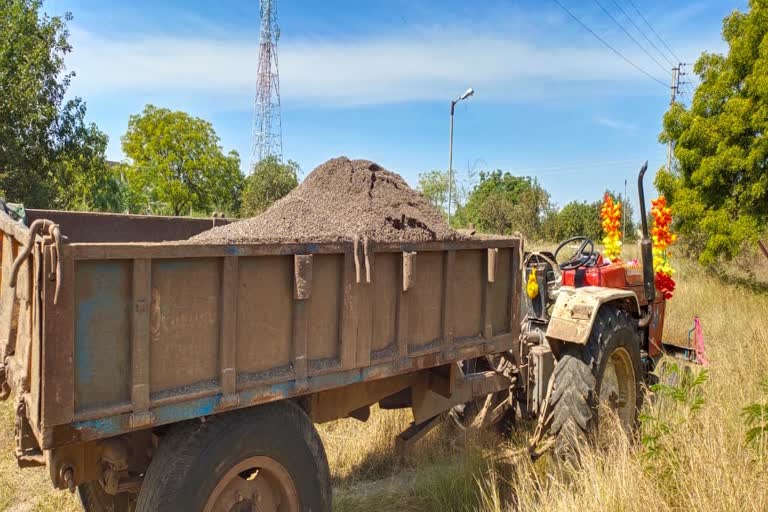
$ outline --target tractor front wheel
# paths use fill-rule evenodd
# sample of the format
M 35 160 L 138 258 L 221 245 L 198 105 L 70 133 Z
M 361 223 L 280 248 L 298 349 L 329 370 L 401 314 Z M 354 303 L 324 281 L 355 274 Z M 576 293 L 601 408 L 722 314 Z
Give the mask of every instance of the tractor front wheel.
M 637 429 L 638 413 L 641 402 L 640 340 L 637 323 L 627 312 L 609 304 L 601 307 L 586 345 L 565 344 L 561 349 L 560 356 L 554 371 L 554 385 L 552 395 L 553 418 L 551 430 L 555 437 L 555 456 L 561 460 L 574 461 L 578 458 L 578 449 L 583 446 L 599 431 L 601 404 L 615 413 L 619 419 L 622 427 L 630 435 Z

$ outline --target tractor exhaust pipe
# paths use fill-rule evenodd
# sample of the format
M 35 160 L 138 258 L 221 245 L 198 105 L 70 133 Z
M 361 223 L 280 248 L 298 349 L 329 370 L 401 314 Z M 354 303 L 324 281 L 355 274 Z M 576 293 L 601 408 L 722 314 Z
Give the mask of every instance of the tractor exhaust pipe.
M 643 179 L 648 166 L 647 160 L 643 165 L 639 173 L 638 182 L 638 188 L 642 229 L 641 253 L 643 269 L 644 291 L 646 301 L 650 303 L 655 299 L 655 276 L 653 262 L 652 242 L 649 237 L 646 208 L 644 193 Z

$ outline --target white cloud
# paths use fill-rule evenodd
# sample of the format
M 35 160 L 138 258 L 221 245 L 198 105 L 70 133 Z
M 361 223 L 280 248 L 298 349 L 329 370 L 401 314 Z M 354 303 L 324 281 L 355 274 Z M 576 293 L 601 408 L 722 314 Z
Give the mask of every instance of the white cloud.
M 593 120 L 595 124 L 607 127 L 614 130 L 629 133 L 635 133 L 639 127 L 633 123 L 624 121 L 616 119 L 606 116 L 596 116 Z
M 324 104 L 369 104 L 438 99 L 443 100 L 471 85 L 478 91 L 478 98 L 506 101 L 527 100 L 583 92 L 587 84 L 604 83 L 604 94 L 626 93 L 629 86 L 645 94 L 667 94 L 664 90 L 602 47 L 543 47 L 513 36 L 435 29 L 428 32 L 350 41 L 311 40 L 287 42 L 279 46 L 282 97 L 286 99 Z M 153 93 L 189 94 L 220 98 L 249 97 L 253 94 L 258 56 L 258 41 L 200 37 L 167 37 L 134 35 L 108 38 L 73 29 L 72 40 L 76 50 L 68 57 L 68 66 L 77 73 L 74 90 L 82 96 Z M 630 59 L 644 64 L 647 57 L 626 51 Z

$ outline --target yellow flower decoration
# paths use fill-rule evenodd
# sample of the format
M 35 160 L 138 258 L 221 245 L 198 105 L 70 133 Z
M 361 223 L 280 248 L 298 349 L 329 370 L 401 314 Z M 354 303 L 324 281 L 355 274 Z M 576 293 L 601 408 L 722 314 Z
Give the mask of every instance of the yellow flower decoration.
M 621 228 L 621 202 L 614 202 L 610 195 L 606 192 L 600 214 L 602 220 L 601 224 L 605 235 L 602 241 L 605 248 L 604 255 L 612 261 L 620 261 L 621 248 L 622 244 L 620 226 Z

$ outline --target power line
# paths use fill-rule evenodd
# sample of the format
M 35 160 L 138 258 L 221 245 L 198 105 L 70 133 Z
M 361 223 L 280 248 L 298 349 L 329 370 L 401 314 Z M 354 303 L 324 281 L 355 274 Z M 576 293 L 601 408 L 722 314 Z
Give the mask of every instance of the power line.
M 653 48 L 667 61 L 670 66 L 674 66 L 674 63 L 668 58 L 666 54 L 659 49 L 647 36 L 644 30 L 643 30 L 636 24 L 632 18 L 620 4 L 616 0 L 612 0 L 615 5 L 620 9 L 623 14 Z
M 653 57 L 625 28 L 598 0 L 593 0 L 611 20 L 633 41 L 638 47 L 660 67 L 665 73 L 667 72 L 666 68 Z
M 670 53 L 676 61 L 680 62 L 681 60 L 675 54 L 667 44 L 661 37 L 653 28 L 648 21 L 642 14 L 632 0 L 628 0 L 629 2 L 640 17 L 659 40 Z
M 568 173 L 572 171 L 586 168 L 621 167 L 632 164 L 633 166 L 644 159 L 639 157 L 635 159 L 608 161 L 582 162 L 578 163 L 560 165 L 551 167 L 535 168 L 524 168 L 510 169 L 510 173 L 517 174 L 546 175 Z
M 666 89 L 669 87 L 663 82 L 649 73 L 645 70 L 637 65 L 608 43 L 577 17 L 563 4 L 558 0 L 552 0 L 557 4 L 572 18 L 604 45 L 629 64 L 642 73 L 659 84 Z

